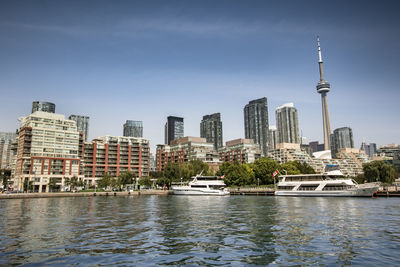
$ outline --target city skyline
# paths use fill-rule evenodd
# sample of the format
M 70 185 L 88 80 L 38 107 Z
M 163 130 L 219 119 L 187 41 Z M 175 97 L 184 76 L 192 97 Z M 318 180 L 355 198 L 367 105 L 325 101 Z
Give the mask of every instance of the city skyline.
M 0 6 L 0 49 L 1 63 L 0 90 L 4 104 L 0 108 L 0 132 L 14 132 L 18 127 L 18 118 L 29 115 L 32 101 L 48 101 L 57 105 L 57 114 L 83 114 L 90 117 L 91 122 L 88 140 L 105 135 L 119 135 L 125 118 L 134 116 L 145 123 L 143 137 L 150 139 L 153 152 L 155 145 L 163 143 L 165 118 L 171 114 L 185 119 L 185 136 L 198 136 L 198 125 L 203 115 L 220 112 L 223 119 L 223 140 L 229 140 L 244 137 L 243 106 L 251 100 L 267 96 L 269 103 L 269 125 L 276 125 L 273 110 L 284 103 L 294 102 L 299 113 L 299 129 L 308 140 L 323 142 L 320 96 L 315 91 L 315 82 L 319 79 L 315 39 L 318 34 L 323 44 L 325 71 L 332 86 L 329 96 L 329 110 L 332 129 L 349 125 L 353 130 L 355 147 L 360 147 L 362 140 L 379 146 L 391 143 L 400 143 L 400 129 L 396 115 L 399 111 L 396 101 L 400 96 L 397 86 L 399 29 L 399 20 L 395 11 L 396 1 L 387 1 L 379 5 L 374 2 L 343 2 L 314 4 L 317 2 L 290 3 L 288 10 L 283 4 L 254 1 L 252 6 L 242 1 L 210 3 L 159 2 L 135 3 L 120 2 L 114 5 L 98 0 L 95 5 L 80 2 L 43 4 L 2 2 Z M 323 9 L 329 9 L 333 15 L 326 14 Z M 132 105 L 131 100 L 140 99 Z

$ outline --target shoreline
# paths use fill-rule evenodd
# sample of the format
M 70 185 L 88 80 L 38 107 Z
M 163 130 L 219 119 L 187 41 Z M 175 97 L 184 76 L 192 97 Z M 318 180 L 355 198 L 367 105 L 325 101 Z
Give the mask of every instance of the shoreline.
M 37 193 L 27 193 L 5 194 L 0 194 L 0 199 L 16 199 L 39 198 L 46 198 L 69 197 L 84 197 L 107 196 L 129 196 L 152 195 L 173 195 L 173 190 L 155 190 L 151 189 L 149 190 L 145 190 L 130 192 L 70 192 L 59 192 Z M 246 189 L 232 188 L 228 190 L 230 191 L 231 195 L 254 196 L 274 196 L 274 191 L 270 189 L 258 189 L 252 188 Z M 400 191 L 378 191 L 377 197 L 400 197 Z
M 0 199 L 14 199 L 37 198 L 46 198 L 69 197 L 84 197 L 107 196 L 128 196 L 151 195 L 167 195 L 172 194 L 172 190 L 141 190 L 143 191 L 125 192 L 74 192 L 76 193 L 70 192 L 59 192 L 37 193 L 26 193 L 4 194 L 0 194 Z

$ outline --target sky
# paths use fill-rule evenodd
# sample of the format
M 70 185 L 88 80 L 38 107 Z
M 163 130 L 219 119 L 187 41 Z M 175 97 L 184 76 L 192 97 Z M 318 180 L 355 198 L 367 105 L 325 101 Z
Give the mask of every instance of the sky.
M 319 80 L 316 36 L 320 36 L 326 81 L 331 83 L 331 90 L 328 94 L 328 103 L 332 129 L 348 126 L 352 128 L 356 148 L 363 142 L 381 144 L 400 143 L 400 90 L 398 80 L 400 76 L 400 21 L 398 1 L 196 1 L 38 1 L 3 1 L 0 6 L 0 131 L 14 131 L 19 127 L 18 118 L 30 114 L 32 101 L 48 101 L 56 104 L 56 113 L 90 116 L 89 140 L 104 135 L 122 135 L 125 120 L 143 120 L 144 137 L 150 139 L 153 154 L 156 145 L 164 143 L 164 125 L 168 115 L 184 117 L 185 136 L 199 136 L 202 116 L 220 111 L 223 124 L 223 142 L 244 137 L 243 107 L 251 100 L 263 97 L 268 99 L 270 125 L 275 125 L 275 109 L 282 104 L 293 102 L 298 111 L 299 127 L 303 137 L 323 143 L 321 99 L 315 87 Z

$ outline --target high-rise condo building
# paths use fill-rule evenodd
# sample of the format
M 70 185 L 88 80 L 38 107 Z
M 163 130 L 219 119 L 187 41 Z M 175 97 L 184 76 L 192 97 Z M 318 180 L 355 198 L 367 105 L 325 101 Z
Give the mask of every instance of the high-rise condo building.
M 200 124 L 200 137 L 205 138 L 207 142 L 215 144 L 214 145 L 214 149 L 216 150 L 220 149 L 223 145 L 222 124 L 221 120 L 220 113 L 213 113 L 215 114 L 207 115 L 203 116 L 203 118 Z
M 347 148 L 354 148 L 353 136 L 352 129 L 348 127 L 343 127 L 341 128 L 335 129 L 332 135 L 331 136 L 331 147 L 332 157 L 336 157 L 336 155 L 339 151 L 340 149 Z
M 11 144 L 15 141 L 16 135 L 16 133 L 10 132 L 0 132 L 0 169 L 11 169 L 11 163 L 12 157 L 11 148 Z
M 218 153 L 214 149 L 214 147 L 212 143 L 207 142 L 205 138 L 187 136 L 187 137 L 180 138 L 175 140 L 172 140 L 170 145 L 157 145 L 156 160 L 156 167 L 158 171 L 163 171 L 168 162 L 177 163 L 181 163 L 188 162 L 192 160 L 200 160 L 208 164 L 210 168 L 216 171 L 218 167 L 219 163 L 219 157 Z
M 316 88 L 317 88 L 317 92 L 321 94 L 322 108 L 323 124 L 324 142 L 324 146 L 325 150 L 329 150 L 330 148 L 330 139 L 331 131 L 330 120 L 329 116 L 327 98 L 327 94 L 330 90 L 330 84 L 326 81 L 325 81 L 323 69 L 323 64 L 321 51 L 319 38 L 317 38 L 318 50 L 319 62 L 318 60 L 319 66 L 320 80 L 317 85 Z
M 371 160 L 374 157 L 377 152 L 377 148 L 376 143 L 370 143 L 369 145 L 364 142 L 362 142 L 360 150 L 364 151 L 368 156 Z
M 178 139 L 183 137 L 184 135 L 184 119 L 180 117 L 170 116 L 167 117 L 167 122 L 165 125 L 165 142 L 166 144 L 170 145 L 172 140 Z
M 255 144 L 259 144 L 262 152 L 263 157 L 267 155 L 268 151 L 269 140 L 268 135 L 269 126 L 268 121 L 268 112 L 267 97 L 262 98 L 250 101 L 244 108 L 244 115 L 245 137 L 247 139 L 253 139 Z
M 317 141 L 313 141 L 309 143 L 311 151 L 314 153 L 315 152 L 324 151 L 325 147 L 324 144 L 319 144 L 319 142 Z
M 300 143 L 299 134 L 298 119 L 297 110 L 292 103 L 288 103 L 280 106 L 276 109 L 276 119 L 278 135 L 278 143 Z
M 269 150 L 275 150 L 278 142 L 278 136 L 277 127 L 275 126 L 269 126 Z
M 261 157 L 261 150 L 259 145 L 254 143 L 253 139 L 244 139 L 240 138 L 235 140 L 227 141 L 225 146 L 219 151 L 220 158 L 220 162 L 232 162 L 247 163 L 252 163 L 256 160 Z
M 135 137 L 142 138 L 143 136 L 143 123 L 144 122 L 140 121 L 127 120 L 125 124 L 123 126 L 123 136 L 128 137 Z
M 75 121 L 77 126 L 77 130 L 83 134 L 84 141 L 87 142 L 89 130 L 89 118 L 88 116 L 74 115 L 70 115 L 69 118 L 69 120 L 71 120 Z
M 137 177 L 148 176 L 150 169 L 150 142 L 148 139 L 132 137 L 125 137 L 108 135 L 95 138 L 90 142 L 85 142 L 84 155 L 84 179 L 88 184 L 93 185 L 107 173 L 109 175 L 113 177 L 117 177 L 124 172 L 130 171 Z
M 22 190 L 24 184 L 32 184 L 34 191 L 40 192 L 49 190 L 49 181 L 54 178 L 57 190 L 63 190 L 65 183 L 65 178 L 76 177 L 81 180 L 84 176 L 80 174 L 80 142 L 83 142 L 77 129 L 75 121 L 71 120 L 66 120 L 64 115 L 45 112 L 37 111 L 28 116 L 20 119 L 20 127 L 17 139 L 17 150 L 16 163 L 14 173 L 14 187 L 18 190 Z
M 52 113 L 55 113 L 55 104 L 50 102 L 40 101 L 35 101 L 33 102 L 32 103 L 32 113 L 34 113 L 36 111 L 40 111 Z

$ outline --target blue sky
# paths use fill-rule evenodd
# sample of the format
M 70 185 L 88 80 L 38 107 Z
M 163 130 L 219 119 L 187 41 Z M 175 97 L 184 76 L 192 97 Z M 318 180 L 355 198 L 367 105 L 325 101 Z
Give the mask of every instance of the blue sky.
M 223 123 L 224 141 L 244 137 L 243 108 L 250 100 L 262 97 L 268 97 L 270 126 L 275 124 L 275 107 L 293 101 L 298 110 L 300 130 L 309 141 L 323 141 L 321 106 L 321 99 L 315 87 L 319 79 L 317 58 L 316 36 L 320 35 L 324 62 L 325 77 L 331 84 L 328 102 L 332 129 L 347 126 L 352 127 L 356 148 L 363 140 L 381 145 L 400 142 L 400 94 L 398 78 L 400 74 L 400 27 L 399 4 L 395 1 L 0 1 L 0 131 L 14 131 L 18 126 L 17 117 L 29 115 L 32 101 L 38 100 L 56 103 L 56 113 L 85 115 L 90 116 L 89 139 L 105 134 L 122 135 L 122 125 L 127 120 L 142 120 L 144 125 L 144 137 L 149 138 L 153 148 L 164 141 L 164 124 L 168 115 L 182 116 L 185 120 L 185 135 L 199 136 L 199 124 L 203 115 L 220 112 Z

